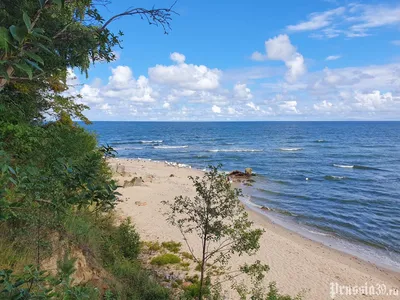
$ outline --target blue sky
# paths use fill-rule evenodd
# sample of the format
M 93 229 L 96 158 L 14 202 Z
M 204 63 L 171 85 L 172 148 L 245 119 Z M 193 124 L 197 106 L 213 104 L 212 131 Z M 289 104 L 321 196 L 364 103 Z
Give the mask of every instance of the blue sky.
M 75 70 L 70 72 L 70 93 L 82 95 L 82 102 L 92 108 L 85 114 L 92 120 L 324 120 L 400 120 L 400 1 L 287 0 L 275 1 L 205 1 L 179 0 L 174 9 L 180 14 L 172 19 L 172 30 L 165 36 L 161 28 L 150 26 L 139 18 L 127 17 L 114 22 L 110 28 L 116 31 L 120 29 L 124 32 L 123 49 L 115 49 L 118 59 L 110 64 L 101 63 L 91 67 L 88 80 Z M 105 18 L 132 5 L 132 1 L 120 0 L 101 10 Z M 173 1 L 134 1 L 135 7 L 168 7 Z

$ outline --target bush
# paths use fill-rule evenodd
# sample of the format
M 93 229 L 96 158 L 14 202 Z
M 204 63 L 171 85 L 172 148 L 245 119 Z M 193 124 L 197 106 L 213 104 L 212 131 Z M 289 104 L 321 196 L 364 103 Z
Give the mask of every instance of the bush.
M 178 253 L 180 251 L 182 244 L 179 242 L 170 241 L 168 242 L 162 242 L 162 247 L 163 247 L 171 252 L 176 253 Z
M 115 241 L 119 246 L 121 253 L 125 258 L 130 259 L 137 259 L 140 249 L 140 239 L 139 235 L 135 230 L 134 226 L 131 223 L 130 218 L 127 218 L 118 228 L 116 236 L 114 237 Z
M 167 253 L 165 254 L 154 257 L 151 261 L 151 264 L 160 266 L 168 264 L 177 264 L 181 262 L 181 259 L 177 256 L 173 254 Z

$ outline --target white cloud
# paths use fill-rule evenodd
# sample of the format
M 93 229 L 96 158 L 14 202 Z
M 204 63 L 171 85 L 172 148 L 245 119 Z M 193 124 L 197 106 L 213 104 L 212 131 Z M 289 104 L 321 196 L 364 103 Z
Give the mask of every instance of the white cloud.
M 306 72 L 306 68 L 304 62 L 304 58 L 291 43 L 289 37 L 286 35 L 280 35 L 265 41 L 266 52 L 266 56 L 271 60 L 279 60 L 284 61 L 286 66 L 288 69 L 286 76 L 287 81 L 291 82 L 296 81 L 298 77 L 302 75 Z
M 133 73 L 128 66 L 119 66 L 112 69 L 112 76 L 109 77 L 109 81 L 107 85 L 104 89 L 102 94 L 106 97 L 115 98 L 122 100 L 128 100 L 136 102 L 153 102 L 156 100 L 157 94 L 150 85 L 149 81 L 146 77 L 141 75 L 137 80 L 133 77 Z
M 331 102 L 324 100 L 318 104 L 314 104 L 313 107 L 315 110 L 320 111 L 330 111 L 332 109 L 333 105 Z
M 250 88 L 248 88 L 246 84 L 236 83 L 233 89 L 234 97 L 243 100 L 250 100 L 253 98 L 253 94 L 251 92 Z
M 345 6 L 323 12 L 315 12 L 309 15 L 307 21 L 301 22 L 295 25 L 290 25 L 285 28 L 291 32 L 310 31 L 315 31 L 309 36 L 316 38 L 334 38 L 342 35 L 349 38 L 364 37 L 371 35 L 370 30 L 374 28 L 382 27 L 397 26 L 400 24 L 400 6 L 398 3 L 395 5 L 381 4 L 371 5 L 365 4 L 351 3 Z
M 400 46 L 400 40 L 395 40 L 391 41 L 392 44 L 398 46 Z
M 250 58 L 252 59 L 250 60 L 259 61 L 264 61 L 268 59 L 269 58 L 265 55 L 257 51 L 256 51 L 254 52 L 253 52 Z
M 340 59 L 342 56 L 340 55 L 333 55 L 326 57 L 325 61 L 326 60 L 327 61 L 331 61 Z
M 279 104 L 279 107 L 282 112 L 292 114 L 298 114 L 300 113 L 298 109 L 297 108 L 297 101 L 293 100 L 291 101 L 284 101 L 283 103 Z
M 265 41 L 266 55 L 262 54 L 259 52 L 254 52 L 251 57 L 252 59 L 257 61 L 270 60 L 279 60 L 284 61 L 286 66 L 288 70 L 286 74 L 286 80 L 290 82 L 296 81 L 299 76 L 303 75 L 306 71 L 306 67 L 304 62 L 304 58 L 291 43 L 289 37 L 286 35 L 280 35 Z
M 170 108 L 170 103 L 166 102 L 164 102 L 163 107 L 163 108 L 168 109 Z
M 290 31 L 307 31 L 319 29 L 329 26 L 332 22 L 334 17 L 342 15 L 345 11 L 345 7 L 341 7 L 334 9 L 323 12 L 309 14 L 308 21 L 302 22 L 295 25 L 290 25 L 286 27 Z
M 228 110 L 228 114 L 233 115 L 239 114 L 238 113 L 238 112 L 235 108 L 231 107 L 228 107 L 227 112 Z
M 221 113 L 221 108 L 219 106 L 215 105 L 213 105 L 212 108 L 212 112 L 217 114 Z
M 355 101 L 354 106 L 357 108 L 359 108 L 371 111 L 379 110 L 384 109 L 387 104 L 389 104 L 394 101 L 394 98 L 391 92 L 383 93 L 382 93 L 378 90 L 376 90 L 369 93 L 364 93 L 357 91 L 355 92 L 354 97 Z
M 260 111 L 260 107 L 255 105 L 253 102 L 250 102 L 245 105 L 252 109 L 256 111 Z
M 86 104 L 93 103 L 98 103 L 103 102 L 103 98 L 100 95 L 100 89 L 93 87 L 85 83 L 79 93 L 82 97 L 82 102 Z
M 363 33 L 366 29 L 385 26 L 389 26 L 396 25 L 400 24 L 400 5 L 395 6 L 383 5 L 367 5 L 357 4 L 351 6 L 350 12 L 359 13 L 359 16 L 356 16 L 354 19 L 358 24 L 351 26 L 351 31 Z
M 175 52 L 171 54 L 170 57 L 171 60 L 179 64 L 180 64 L 184 63 L 186 59 L 185 55 Z
M 176 88 L 194 90 L 212 90 L 218 88 L 220 84 L 220 80 L 222 73 L 219 69 L 210 69 L 203 65 L 186 64 L 184 61 L 184 55 L 177 53 L 171 54 L 171 59 L 179 64 L 175 65 L 166 66 L 162 65 L 156 65 L 155 67 L 149 68 L 148 72 L 151 80 L 159 84 L 168 85 Z

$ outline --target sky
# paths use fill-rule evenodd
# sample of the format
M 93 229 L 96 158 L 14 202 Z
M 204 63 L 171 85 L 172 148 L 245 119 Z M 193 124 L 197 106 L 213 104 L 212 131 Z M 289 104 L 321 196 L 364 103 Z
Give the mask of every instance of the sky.
M 254 0 L 245 1 L 233 0 L 178 0 L 174 8 L 179 15 L 173 16 L 170 33 L 166 36 L 160 27 L 152 26 L 137 17 L 125 17 L 113 23 L 110 29 L 124 32 L 122 48 L 114 48 L 117 59 L 111 63 L 98 63 L 91 67 L 88 78 L 77 70 L 69 70 L 70 94 L 81 94 L 81 102 L 91 107 L 85 113 L 91 120 L 134 121 L 264 121 L 359 120 L 400 120 L 400 0 L 366 1 L 320 0 L 284 0 L 276 1 Z M 158 8 L 171 6 L 173 0 L 143 1 L 114 0 L 108 7 L 99 9 L 106 18 L 132 6 L 150 8 L 154 5 Z

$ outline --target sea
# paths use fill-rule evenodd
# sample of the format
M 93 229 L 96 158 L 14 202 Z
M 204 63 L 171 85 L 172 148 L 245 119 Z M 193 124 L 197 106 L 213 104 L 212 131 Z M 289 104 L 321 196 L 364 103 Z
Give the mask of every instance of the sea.
M 250 186 L 243 186 L 244 200 L 250 208 L 264 214 L 275 222 L 294 231 L 332 247 L 393 270 L 400 271 L 400 122 L 95 122 L 87 128 L 96 133 L 100 144 L 109 144 L 118 152 L 117 156 L 123 158 L 137 158 L 180 163 L 195 168 L 204 169 L 211 165 L 223 164 L 223 171 L 242 170 L 249 167 L 253 169 L 255 182 Z

